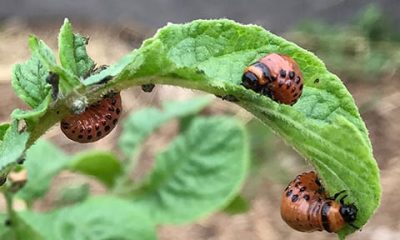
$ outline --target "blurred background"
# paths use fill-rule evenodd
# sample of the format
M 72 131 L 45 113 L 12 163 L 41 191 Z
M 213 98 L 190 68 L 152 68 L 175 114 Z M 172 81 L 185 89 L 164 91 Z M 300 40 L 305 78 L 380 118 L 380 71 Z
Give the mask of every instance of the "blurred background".
M 140 45 L 143 40 L 153 35 L 157 29 L 169 22 L 181 23 L 200 18 L 229 18 L 244 23 L 255 23 L 298 44 L 302 47 L 311 50 L 327 64 L 329 70 L 337 74 L 352 93 L 369 130 L 375 153 L 381 172 L 383 194 L 381 206 L 363 230 L 348 239 L 394 240 L 400 238 L 400 195 L 395 191 L 400 182 L 400 80 L 400 24 L 400 5 L 397 0 L 368 1 L 364 0 L 281 0 L 277 1 L 257 0 L 208 0 L 196 1 L 174 0 L 69 0 L 0 0 L 0 122 L 9 121 L 9 116 L 14 107 L 26 108 L 13 92 L 10 83 L 12 64 L 28 59 L 27 37 L 32 33 L 38 36 L 56 50 L 57 44 L 57 35 L 64 18 L 68 17 L 74 25 L 75 31 L 90 37 L 89 54 L 98 64 L 111 64 Z M 250 204 L 247 212 L 231 216 L 224 213 L 218 213 L 192 224 L 180 226 L 163 226 L 158 229 L 161 240 L 211 239 L 222 240 L 247 239 L 252 240 L 297 239 L 336 239 L 335 234 L 295 232 L 281 220 L 279 210 L 281 192 L 290 180 L 298 174 L 311 168 L 298 154 L 245 111 L 231 104 L 216 99 L 202 114 L 233 114 L 245 122 L 251 137 L 252 155 L 252 168 L 242 193 Z M 175 87 L 157 86 L 152 93 L 145 93 L 138 89 L 130 89 L 123 92 L 124 114 L 148 106 L 159 106 L 162 101 L 190 98 L 201 93 Z M 39 210 L 45 210 L 60 203 L 71 186 L 76 186 L 76 195 L 91 191 L 99 195 L 104 191 L 103 187 L 95 184 L 89 179 L 65 173 L 57 178 L 49 194 L 34 207 Z M 146 150 L 142 154 L 137 175 L 142 177 L 149 168 L 155 152 L 163 148 L 177 132 L 176 123 L 171 123 L 148 140 Z M 114 149 L 115 139 L 121 129 L 116 130 L 106 138 L 96 143 L 82 145 L 69 141 L 56 126 L 44 136 L 71 154 L 88 148 Z

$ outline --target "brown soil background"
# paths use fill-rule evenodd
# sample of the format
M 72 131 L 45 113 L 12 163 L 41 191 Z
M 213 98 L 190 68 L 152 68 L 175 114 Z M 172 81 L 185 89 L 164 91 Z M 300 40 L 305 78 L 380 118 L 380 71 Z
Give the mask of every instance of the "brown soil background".
M 251 209 L 247 213 L 231 216 L 221 213 L 214 214 L 195 223 L 179 226 L 163 226 L 159 228 L 159 235 L 161 240 L 206 240 L 233 240 L 316 239 L 336 239 L 335 235 L 324 232 L 319 233 L 300 233 L 289 228 L 280 218 L 279 205 L 281 191 L 290 179 L 303 170 L 310 169 L 298 155 L 288 147 L 282 147 L 283 142 L 276 137 L 270 142 L 280 150 L 272 158 L 267 160 L 260 175 L 249 178 L 243 192 L 251 201 Z M 377 212 L 363 229 L 348 239 L 394 240 L 400 238 L 400 195 L 396 189 L 400 182 L 400 124 L 400 83 L 398 75 L 394 74 L 375 83 L 357 82 L 345 83 L 353 95 L 370 132 L 376 158 L 380 167 L 383 192 L 382 203 Z M 25 61 L 28 57 L 27 38 L 31 32 L 39 37 L 56 50 L 59 24 L 33 24 L 13 20 L 3 23 L 0 30 L 0 122 L 8 121 L 13 108 L 27 108 L 13 93 L 10 83 L 12 64 Z M 124 27 L 118 26 L 109 27 L 83 24 L 75 27 L 76 31 L 90 37 L 89 54 L 100 64 L 111 64 L 140 44 L 143 39 L 151 35 L 155 32 L 139 26 Z M 176 100 L 189 98 L 200 93 L 175 87 L 157 86 L 153 93 L 144 93 L 139 89 L 130 89 L 123 92 L 124 112 L 125 117 L 129 112 L 148 106 L 159 106 L 161 102 L 172 99 Z M 108 150 L 115 149 L 115 142 L 120 131 L 119 127 L 107 138 L 92 144 L 82 145 L 72 142 L 65 138 L 56 125 L 44 136 L 69 153 L 74 153 L 84 149 L 93 148 Z M 176 125 L 172 122 L 147 141 L 145 151 L 142 155 L 136 175 L 141 177 L 151 166 L 151 159 L 155 152 L 164 147 L 176 132 Z M 35 205 L 35 209 L 42 210 L 49 209 L 53 204 L 58 190 L 63 186 L 79 182 L 89 182 L 94 193 L 98 194 L 104 192 L 104 188 L 89 179 L 66 173 L 56 178 L 49 194 Z M 206 110 L 206 114 L 216 114 L 229 113 L 246 121 L 252 118 L 249 114 L 233 105 L 216 99 L 214 103 Z M 272 165 L 284 170 L 286 174 L 279 182 L 273 175 L 274 169 L 270 169 Z

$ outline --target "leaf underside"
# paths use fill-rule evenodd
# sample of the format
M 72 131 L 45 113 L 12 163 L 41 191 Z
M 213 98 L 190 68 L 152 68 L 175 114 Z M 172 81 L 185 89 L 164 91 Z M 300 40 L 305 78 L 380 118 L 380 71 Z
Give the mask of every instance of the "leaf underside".
M 331 195 L 342 190 L 347 190 L 350 201 L 354 201 L 359 210 L 355 225 L 363 226 L 379 205 L 381 192 L 378 167 L 372 153 L 372 149 L 367 130 L 351 95 L 337 76 L 329 72 L 321 61 L 313 54 L 257 26 L 251 25 L 241 25 L 229 20 L 199 20 L 186 24 L 171 24 L 159 30 L 154 37 L 144 42 L 143 46 L 131 54 L 132 60 L 113 81 L 115 85 L 129 84 L 130 81 L 145 82 L 149 80 L 154 83 L 169 84 L 198 89 L 219 95 L 232 95 L 239 100 L 238 104 L 253 114 L 291 145 L 313 165 Z M 293 106 L 279 104 L 266 97 L 245 89 L 239 85 L 243 69 L 261 57 L 270 53 L 278 53 L 292 56 L 300 67 L 305 81 L 303 94 L 297 103 Z M 355 231 L 352 227 L 347 227 L 339 233 L 342 237 Z

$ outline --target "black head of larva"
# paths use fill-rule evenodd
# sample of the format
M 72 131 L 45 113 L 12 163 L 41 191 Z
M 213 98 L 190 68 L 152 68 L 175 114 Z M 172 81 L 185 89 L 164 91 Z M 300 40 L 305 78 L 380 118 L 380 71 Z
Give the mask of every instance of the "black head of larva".
M 256 75 L 254 73 L 250 72 L 245 72 L 242 77 L 242 83 L 241 83 L 245 88 L 250 89 L 257 91 L 258 91 L 259 87 L 258 79 Z
M 344 219 L 346 223 L 351 223 L 355 221 L 357 217 L 357 213 L 358 211 L 357 207 L 353 204 L 345 205 L 347 204 L 342 204 L 342 205 L 340 208 L 340 213 L 343 218 Z

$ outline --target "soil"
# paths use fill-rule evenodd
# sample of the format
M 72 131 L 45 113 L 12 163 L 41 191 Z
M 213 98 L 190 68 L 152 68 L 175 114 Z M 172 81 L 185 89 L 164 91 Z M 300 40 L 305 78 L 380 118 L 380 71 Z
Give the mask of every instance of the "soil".
M 360 81 L 345 84 L 353 95 L 369 130 L 376 158 L 380 167 L 383 192 L 381 207 L 364 228 L 348 239 L 385 240 L 400 239 L 400 194 L 395 193 L 400 181 L 400 124 L 400 82 L 396 81 L 398 77 L 395 73 L 372 84 Z M 163 226 L 159 228 L 160 239 L 167 240 L 205 239 L 210 240 L 240 240 L 307 239 L 337 239 L 335 235 L 324 232 L 308 233 L 297 232 L 288 227 L 281 219 L 279 211 L 279 204 L 281 191 L 293 175 L 298 173 L 300 169 L 295 169 L 284 178 L 288 181 L 279 181 L 263 176 L 258 179 L 257 188 L 243 191 L 251 199 L 251 208 L 247 213 L 231 216 L 221 213 L 217 213 L 195 223 L 181 226 Z M 52 49 L 56 49 L 59 25 L 45 24 L 37 25 L 25 22 L 9 21 L 0 25 L 0 97 L 0 122 L 8 121 L 11 111 L 15 108 L 27 108 L 13 93 L 10 83 L 12 64 L 24 61 L 28 58 L 27 37 L 33 33 L 49 44 Z M 89 53 L 99 64 L 111 64 L 140 44 L 142 40 L 153 33 L 138 26 L 130 28 L 122 27 L 111 27 L 83 24 L 75 27 L 82 35 L 90 36 Z M 123 92 L 124 114 L 149 106 L 160 106 L 161 102 L 170 99 L 182 99 L 189 98 L 200 93 L 174 87 L 157 86 L 152 93 L 145 93 L 138 89 L 130 89 Z M 64 137 L 57 125 L 44 136 L 71 154 L 85 149 L 96 148 L 106 150 L 115 150 L 115 141 L 120 131 L 119 127 L 108 137 L 98 142 L 84 145 L 75 143 Z M 49 194 L 35 205 L 35 209 L 42 210 L 49 209 L 54 203 L 60 188 L 70 183 L 87 182 L 91 183 L 91 190 L 96 194 L 104 193 L 104 188 L 89 179 L 68 173 L 64 173 L 55 179 Z M 176 125 L 172 124 L 162 129 L 148 141 L 147 146 L 159 146 L 155 148 L 147 147 L 141 158 L 136 177 L 143 175 L 151 166 L 151 159 L 155 152 L 165 146 L 176 131 Z M 230 112 L 247 121 L 252 117 L 239 108 L 217 99 L 214 104 L 207 110 L 209 114 Z M 302 168 L 309 168 L 289 147 L 277 156 L 288 156 Z M 289 163 L 282 161 L 280 168 Z M 278 139 L 274 139 L 277 144 L 283 143 Z

